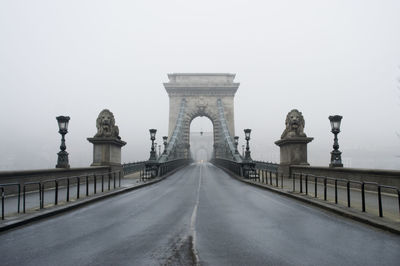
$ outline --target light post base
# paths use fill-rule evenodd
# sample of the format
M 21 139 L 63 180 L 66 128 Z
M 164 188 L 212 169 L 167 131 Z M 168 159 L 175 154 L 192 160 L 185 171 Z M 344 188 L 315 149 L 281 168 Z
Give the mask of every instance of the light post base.
M 58 158 L 56 168 L 70 168 L 68 156 L 68 153 L 65 151 L 61 151 L 56 154 L 58 154 Z
M 159 173 L 159 166 L 160 164 L 156 161 L 148 161 L 145 163 L 146 175 L 151 175 L 150 176 L 150 179 L 151 178 L 158 177 Z M 149 178 L 148 176 L 145 177 L 148 178 Z
M 335 150 L 331 152 L 331 164 L 330 162 L 329 167 L 333 168 L 334 167 L 343 167 L 342 161 L 341 158 L 341 152 L 339 150 Z
M 150 156 L 149 161 L 156 161 L 157 159 L 156 152 L 154 151 L 150 151 Z

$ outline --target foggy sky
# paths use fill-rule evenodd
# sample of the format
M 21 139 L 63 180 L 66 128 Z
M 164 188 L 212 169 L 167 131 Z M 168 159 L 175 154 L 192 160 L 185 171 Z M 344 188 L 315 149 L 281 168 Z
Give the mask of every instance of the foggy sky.
M 55 116 L 68 114 L 71 118 L 66 141 L 71 167 L 88 166 L 92 159 L 92 145 L 85 139 L 96 134 L 95 120 L 102 109 L 107 108 L 113 112 L 123 140 L 128 142 L 122 151 L 123 162 L 148 159 L 150 145 L 148 128 L 158 128 L 158 142 L 168 129 L 168 96 L 161 83 L 168 81 L 166 73 L 181 72 L 200 72 L 237 73 L 235 81 L 241 83 L 235 98 L 235 119 L 236 133 L 243 142 L 243 128 L 253 128 L 251 144 L 253 158 L 279 162 L 279 148 L 272 143 L 279 139 L 285 127 L 284 121 L 287 113 L 295 107 L 302 112 L 306 121 L 305 134 L 316 139 L 308 146 L 309 163 L 328 166 L 333 142 L 328 115 L 343 114 L 342 131 L 339 135 L 339 142 L 345 166 L 355 167 L 400 169 L 400 140 L 395 133 L 400 131 L 399 115 L 400 103 L 398 81 L 400 74 L 400 0 L 379 0 L 249 1 L 221 0 L 181 1 L 115 1 L 38 1 L 1 0 L 0 5 L 0 110 L 3 117 L 0 128 L 0 170 L 14 169 L 53 168 L 56 163 L 60 142 Z M 199 118 L 192 130 L 210 127 L 211 123 Z

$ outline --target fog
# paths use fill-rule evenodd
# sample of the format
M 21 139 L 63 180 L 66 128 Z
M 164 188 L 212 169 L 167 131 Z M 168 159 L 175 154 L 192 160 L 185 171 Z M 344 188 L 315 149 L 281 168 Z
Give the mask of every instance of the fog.
M 400 62 L 400 0 L 369 0 L 259 1 L 211 0 L 195 1 L 182 0 L 158 1 L 82 1 L 33 1 L 3 0 L 0 4 L 0 110 L 3 116 L 0 128 L 0 170 L 44 168 L 55 168 L 60 142 L 55 116 L 68 114 L 71 118 L 66 141 L 71 167 L 88 166 L 92 159 L 92 145 L 85 139 L 96 134 L 96 117 L 103 108 L 113 111 L 122 139 L 128 143 L 122 150 L 122 161 L 127 162 L 148 159 L 150 144 L 148 128 L 157 128 L 158 143 L 168 130 L 168 96 L 162 84 L 168 81 L 167 74 L 177 72 L 236 73 L 235 81 L 241 83 L 235 98 L 235 129 L 242 145 L 244 128 L 252 128 L 251 150 L 253 159 L 279 162 L 279 148 L 274 144 L 284 130 L 286 114 L 293 108 L 300 110 L 305 118 L 305 133 L 315 140 L 308 145 L 309 162 L 313 165 L 328 165 L 333 142 L 328 116 L 338 114 L 343 116 L 339 142 L 345 167 L 400 169 L 400 125 L 398 117 L 400 106 L 399 90 Z M 211 131 L 210 124 L 204 120 L 195 127 L 206 125 L 203 131 Z

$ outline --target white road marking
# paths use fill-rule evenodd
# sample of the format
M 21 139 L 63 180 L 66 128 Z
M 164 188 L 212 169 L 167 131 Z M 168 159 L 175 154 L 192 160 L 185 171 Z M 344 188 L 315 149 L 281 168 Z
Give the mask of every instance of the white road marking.
M 198 185 L 196 202 L 192 213 L 191 220 L 190 228 L 190 232 L 192 236 L 192 251 L 195 257 L 196 262 L 195 260 L 196 265 L 200 265 L 199 262 L 199 258 L 198 253 L 196 247 L 196 220 L 199 202 L 200 195 L 200 191 L 202 179 L 202 165 L 203 167 L 202 163 L 200 166 L 199 181 Z

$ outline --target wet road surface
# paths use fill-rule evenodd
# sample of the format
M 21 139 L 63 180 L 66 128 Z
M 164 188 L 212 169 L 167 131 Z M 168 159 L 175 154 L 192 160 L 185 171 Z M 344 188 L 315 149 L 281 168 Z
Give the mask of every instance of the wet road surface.
M 159 183 L 125 194 L 111 198 L 71 212 L 5 233 L 0 234 L 0 265 L 194 265 L 198 263 L 202 265 L 398 265 L 400 258 L 400 237 L 352 221 L 261 189 L 244 184 L 231 178 L 221 170 L 207 163 L 191 165 L 181 170 Z

